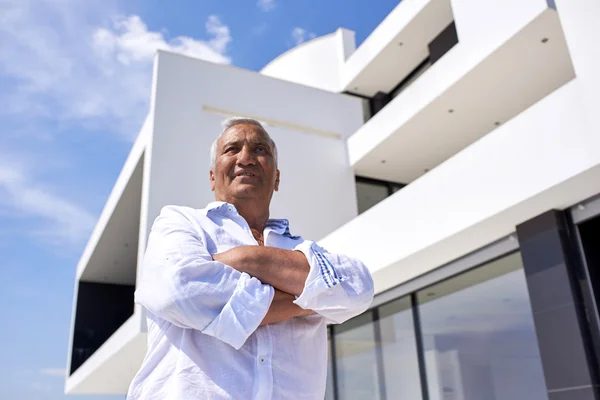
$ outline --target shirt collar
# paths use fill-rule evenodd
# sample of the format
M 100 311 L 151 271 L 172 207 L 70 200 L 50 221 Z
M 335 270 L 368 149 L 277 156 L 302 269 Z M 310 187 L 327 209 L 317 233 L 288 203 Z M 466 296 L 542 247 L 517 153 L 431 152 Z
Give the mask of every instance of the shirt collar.
M 269 219 L 266 224 L 266 228 L 268 228 L 272 230 L 281 235 L 290 235 L 289 225 L 289 221 L 286 219 Z
M 219 201 L 215 201 L 208 204 L 203 210 L 207 215 L 213 213 L 227 213 L 231 212 L 237 215 L 238 213 L 234 205 L 226 202 Z M 268 219 L 265 227 L 270 229 L 281 235 L 290 235 L 289 224 L 289 220 L 285 219 Z
M 222 211 L 222 212 L 229 211 L 233 212 L 237 214 L 237 211 L 234 205 L 225 202 L 219 201 L 215 201 L 210 203 L 202 210 L 207 214 Z

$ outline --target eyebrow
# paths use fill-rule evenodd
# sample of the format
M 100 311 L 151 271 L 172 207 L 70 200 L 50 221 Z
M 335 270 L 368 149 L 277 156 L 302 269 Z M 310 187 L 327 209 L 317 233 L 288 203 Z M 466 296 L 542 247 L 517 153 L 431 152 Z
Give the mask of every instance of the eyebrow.
M 252 140 L 250 143 L 254 145 L 262 145 L 268 147 L 272 152 L 273 148 L 273 145 L 268 141 L 263 139 L 259 139 L 257 140 Z M 244 142 L 240 140 L 233 140 L 235 141 L 230 141 L 223 144 L 222 149 L 224 149 L 229 146 L 239 146 L 240 144 Z

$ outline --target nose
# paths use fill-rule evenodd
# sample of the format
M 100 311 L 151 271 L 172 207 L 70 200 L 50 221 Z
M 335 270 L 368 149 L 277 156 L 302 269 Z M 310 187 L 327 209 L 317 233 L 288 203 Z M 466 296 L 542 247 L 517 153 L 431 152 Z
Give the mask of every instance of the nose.
M 255 165 L 256 162 L 255 155 L 250 146 L 243 146 L 243 147 L 239 153 L 238 152 L 237 164 L 242 166 Z

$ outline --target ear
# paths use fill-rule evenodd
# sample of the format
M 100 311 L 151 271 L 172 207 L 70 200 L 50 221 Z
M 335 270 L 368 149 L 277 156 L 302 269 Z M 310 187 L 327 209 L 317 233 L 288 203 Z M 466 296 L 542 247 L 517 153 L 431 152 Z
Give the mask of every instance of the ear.
M 211 168 L 209 172 L 209 176 L 211 191 L 215 191 L 215 183 L 216 183 L 215 179 L 215 175 L 213 169 Z
M 276 178 L 274 188 L 275 191 L 278 191 L 279 187 L 280 179 L 280 172 L 278 169 L 276 172 Z

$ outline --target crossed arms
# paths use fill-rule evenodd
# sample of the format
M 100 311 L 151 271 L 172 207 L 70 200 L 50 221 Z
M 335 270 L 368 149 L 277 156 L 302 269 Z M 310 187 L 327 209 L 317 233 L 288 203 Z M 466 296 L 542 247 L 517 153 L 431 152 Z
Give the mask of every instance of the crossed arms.
M 168 206 L 164 208 L 152 227 L 135 296 L 136 301 L 154 315 L 179 327 L 195 329 L 225 342 L 238 350 L 259 326 L 315 312 L 331 322 L 340 323 L 364 311 L 371 302 L 373 295 L 373 283 L 369 272 L 362 263 L 344 256 L 328 253 L 312 242 L 304 241 L 292 251 L 261 246 L 242 246 L 214 256 L 208 252 L 196 218 L 196 211 L 185 207 Z
M 271 323 L 280 322 L 288 319 L 313 314 L 312 310 L 306 310 L 294 304 L 295 296 L 299 296 L 302 292 L 311 267 L 305 255 L 301 252 L 262 246 L 239 246 L 222 253 L 212 255 L 213 260 L 221 262 L 239 271 L 244 272 L 275 288 L 274 296 L 266 316 L 261 322 L 261 326 Z

